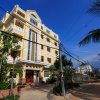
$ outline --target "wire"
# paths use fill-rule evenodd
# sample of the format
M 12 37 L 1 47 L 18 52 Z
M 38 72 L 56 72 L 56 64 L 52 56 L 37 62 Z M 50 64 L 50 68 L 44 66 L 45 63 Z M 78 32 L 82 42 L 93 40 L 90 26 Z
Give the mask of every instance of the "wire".
M 35 44 L 42 45 L 42 46 L 51 47 L 49 48 L 60 50 L 58 49 L 53 47 L 47 46 L 49 45 L 44 45 L 40 43 L 39 43 L 26 39 L 19 36 L 15 35 L 12 34 L 1 30 L 1 32 L 2 32 L 9 35 L 14 36 L 21 39 L 31 42 Z

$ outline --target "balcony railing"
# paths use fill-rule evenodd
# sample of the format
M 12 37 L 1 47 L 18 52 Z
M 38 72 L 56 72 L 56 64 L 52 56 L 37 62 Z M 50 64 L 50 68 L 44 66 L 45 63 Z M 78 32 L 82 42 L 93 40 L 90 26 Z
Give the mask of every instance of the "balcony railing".
M 16 24 L 14 27 L 15 30 L 23 34 L 24 32 L 24 30 L 18 26 Z
M 10 31 L 14 30 L 22 34 L 24 33 L 24 29 L 23 29 L 16 25 L 15 24 L 13 28 L 13 26 L 9 26 L 8 29 Z

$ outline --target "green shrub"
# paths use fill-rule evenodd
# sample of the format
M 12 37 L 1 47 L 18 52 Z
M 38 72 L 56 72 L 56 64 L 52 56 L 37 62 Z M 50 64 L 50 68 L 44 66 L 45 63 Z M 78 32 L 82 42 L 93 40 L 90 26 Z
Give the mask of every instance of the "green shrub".
M 51 84 L 57 81 L 56 80 L 55 78 L 49 78 L 46 80 L 46 84 Z
M 4 98 L 0 99 L 1 100 L 19 100 L 19 95 L 15 95 L 15 99 L 14 97 L 13 94 L 12 96 L 8 96 Z
M 19 88 L 24 88 L 26 86 L 22 85 L 19 85 Z
M 0 82 L 0 90 L 5 90 L 10 89 L 10 85 L 11 87 L 10 82 Z M 13 83 L 13 87 L 14 89 L 16 85 L 14 84 L 16 83 Z
M 23 83 L 23 85 L 26 85 L 26 83 Z
M 9 89 L 10 85 L 10 83 L 8 82 L 0 82 L 0 90 L 5 90 Z
M 22 83 L 18 83 L 17 85 L 22 85 Z
M 56 93 L 61 94 L 62 90 L 60 84 L 59 86 L 55 86 L 53 89 L 53 93 Z

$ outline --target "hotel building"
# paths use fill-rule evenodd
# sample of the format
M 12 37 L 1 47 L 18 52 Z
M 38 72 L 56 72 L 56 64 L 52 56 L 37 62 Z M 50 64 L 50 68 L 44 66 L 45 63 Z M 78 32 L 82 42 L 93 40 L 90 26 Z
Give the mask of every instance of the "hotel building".
M 20 79 L 19 75 L 18 73 L 14 78 L 16 84 L 20 82 L 20 80 L 24 83 L 32 82 L 37 83 L 42 81 L 46 81 L 46 80 L 50 75 L 48 68 L 49 70 L 50 65 L 52 65 L 56 59 L 57 56 L 59 56 L 59 38 L 57 34 L 55 33 L 50 29 L 43 24 L 40 18 L 36 12 L 37 11 L 31 10 L 24 11 L 23 9 L 22 9 L 17 5 L 15 5 L 15 6 L 11 12 L 10 13 L 9 15 L 8 11 L 2 19 L 0 23 L 0 29 L 4 31 L 10 30 L 9 31 L 10 33 L 14 33 L 19 36 L 23 38 L 30 40 L 28 41 L 27 41 L 23 39 L 18 39 L 18 45 L 20 45 L 21 46 L 20 51 L 19 57 L 16 58 L 15 67 L 16 65 L 15 70 L 16 68 L 20 68 L 23 70 L 23 74 L 22 79 Z M 11 56 L 8 57 L 8 62 L 9 66 L 13 66 L 12 65 L 13 60 Z M 33 43 L 29 41 L 37 42 L 35 43 Z M 36 43 L 44 44 L 42 45 L 40 45 Z M 12 72 L 8 73 L 11 74 L 11 73 Z M 45 45 L 47 46 L 42 46 Z M 49 47 L 54 47 L 52 48 Z

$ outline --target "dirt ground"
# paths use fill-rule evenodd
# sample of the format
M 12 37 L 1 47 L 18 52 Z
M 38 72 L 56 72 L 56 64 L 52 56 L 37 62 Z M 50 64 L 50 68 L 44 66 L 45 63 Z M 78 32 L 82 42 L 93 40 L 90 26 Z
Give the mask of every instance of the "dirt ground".
M 20 93 L 20 100 L 100 100 L 100 83 L 95 83 L 91 84 L 85 85 L 79 88 L 74 90 L 66 96 L 68 97 L 66 98 L 65 98 L 61 96 L 55 96 L 52 92 L 52 90 L 53 86 L 51 85 L 44 86 L 38 87 L 34 87 L 31 89 L 29 89 Z

